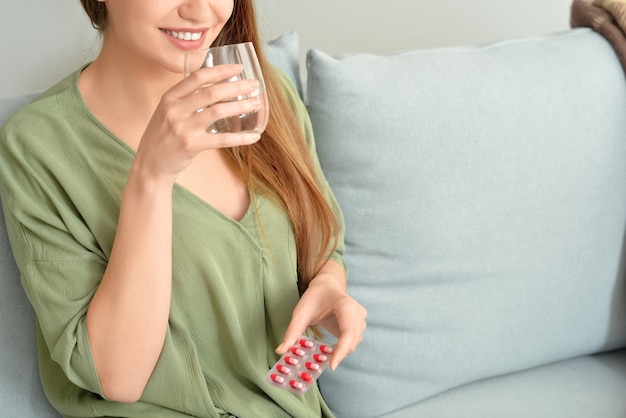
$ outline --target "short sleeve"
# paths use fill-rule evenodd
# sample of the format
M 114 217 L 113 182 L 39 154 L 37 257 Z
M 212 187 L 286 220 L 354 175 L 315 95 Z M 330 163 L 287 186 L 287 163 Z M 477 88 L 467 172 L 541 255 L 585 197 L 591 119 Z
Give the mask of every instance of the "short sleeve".
M 53 162 L 59 152 L 48 149 L 54 145 L 42 131 L 38 117 L 25 110 L 4 124 L 0 132 L 0 190 L 7 228 L 13 254 L 19 268 L 24 289 L 36 313 L 38 326 L 43 337 L 39 349 L 47 349 L 50 356 L 40 355 L 42 379 L 46 379 L 46 361 L 52 361 L 58 364 L 72 383 L 91 392 L 102 394 L 87 336 L 86 323 L 87 308 L 104 272 L 106 262 L 102 255 L 94 251 L 93 238 L 58 176 L 55 164 L 69 164 L 61 158 L 58 163 Z M 47 126 L 46 131 L 54 133 L 56 126 Z

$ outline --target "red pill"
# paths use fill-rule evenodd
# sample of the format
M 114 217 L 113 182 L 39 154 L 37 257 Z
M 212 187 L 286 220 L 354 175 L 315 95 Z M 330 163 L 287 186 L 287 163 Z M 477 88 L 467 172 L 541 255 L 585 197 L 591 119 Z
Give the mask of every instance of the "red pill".
M 284 360 L 287 364 L 293 365 L 297 365 L 299 362 L 299 360 L 294 358 L 290 356 L 286 356 L 285 355 Z
M 296 347 L 292 347 L 291 350 L 292 353 L 297 356 L 302 357 L 306 355 L 306 353 L 305 351 L 301 349 Z
M 276 366 L 276 369 L 281 373 L 287 375 L 291 373 L 291 369 L 288 367 L 281 364 L 280 364 Z
M 309 382 L 313 380 L 313 379 L 312 375 L 306 372 L 301 372 L 298 374 L 301 379 L 306 381 Z
M 301 382 L 295 380 L 291 380 L 289 383 L 292 388 L 300 390 L 304 389 L 305 385 Z
M 315 344 L 313 341 L 305 339 L 300 339 L 299 342 L 300 346 L 304 348 L 312 348 L 316 345 Z
M 305 365 L 306 368 L 313 371 L 317 371 L 320 369 L 320 365 L 319 365 L 315 363 L 310 362 L 306 362 Z
M 285 379 L 283 377 L 276 374 L 271 374 L 270 376 L 271 380 L 275 382 L 280 384 L 284 383 Z
M 329 358 L 325 355 L 321 354 L 314 354 L 313 357 L 315 361 L 320 363 L 322 362 L 326 362 L 328 359 Z
M 333 351 L 333 347 L 328 346 L 324 345 L 320 345 L 319 350 L 324 353 L 327 354 L 331 354 Z

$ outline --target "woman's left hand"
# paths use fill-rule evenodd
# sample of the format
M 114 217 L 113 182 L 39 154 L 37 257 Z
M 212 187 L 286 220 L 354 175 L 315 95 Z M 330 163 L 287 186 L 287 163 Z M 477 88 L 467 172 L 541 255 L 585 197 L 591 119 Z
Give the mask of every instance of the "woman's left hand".
M 354 351 L 362 340 L 366 325 L 367 310 L 347 293 L 345 287 L 345 279 L 332 273 L 333 269 L 336 272 L 338 268 L 324 269 L 310 282 L 309 286 L 294 309 L 291 321 L 286 331 L 282 342 L 275 351 L 281 355 L 294 344 L 310 325 L 319 325 L 338 338 L 335 349 L 331 357 L 329 367 L 333 370 L 350 354 Z

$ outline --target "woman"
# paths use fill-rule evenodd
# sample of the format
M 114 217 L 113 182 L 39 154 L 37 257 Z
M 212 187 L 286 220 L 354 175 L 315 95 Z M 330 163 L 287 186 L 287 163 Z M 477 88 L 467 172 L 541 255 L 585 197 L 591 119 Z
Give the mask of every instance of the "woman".
M 365 309 L 347 294 L 340 211 L 315 158 L 310 123 L 293 87 L 282 74 L 271 69 L 260 52 L 270 101 L 271 117 L 265 133 L 209 134 L 204 129 L 214 120 L 255 110 L 260 104 L 254 99 L 224 102 L 257 89 L 256 82 L 217 83 L 242 71 L 232 65 L 199 70 L 186 79 L 182 77 L 184 51 L 251 40 L 261 52 L 251 0 L 80 0 L 93 25 L 102 33 L 102 49 L 94 61 L 65 79 L 15 115 L 2 127 L 0 156 L 1 190 L 13 250 L 22 274 L 22 281 L 37 314 L 42 383 L 51 402 L 64 416 L 171 417 L 197 416 L 280 417 L 332 416 L 316 388 L 297 396 L 262 382 L 265 372 L 310 325 L 320 325 L 339 338 L 329 366 L 334 369 L 360 343 L 365 326 Z

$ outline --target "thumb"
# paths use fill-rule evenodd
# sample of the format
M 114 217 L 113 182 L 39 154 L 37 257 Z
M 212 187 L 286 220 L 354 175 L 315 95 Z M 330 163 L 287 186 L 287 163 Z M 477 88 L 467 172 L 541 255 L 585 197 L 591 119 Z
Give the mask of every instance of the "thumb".
M 308 315 L 304 315 L 300 310 L 295 310 L 289 325 L 286 330 L 281 344 L 276 348 L 275 352 L 280 355 L 284 354 L 290 347 L 296 343 L 298 339 L 303 335 L 310 324 L 310 319 Z

